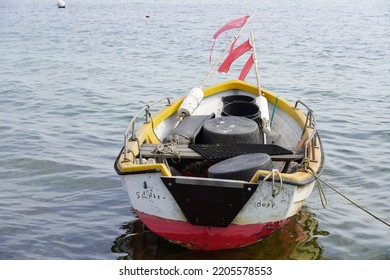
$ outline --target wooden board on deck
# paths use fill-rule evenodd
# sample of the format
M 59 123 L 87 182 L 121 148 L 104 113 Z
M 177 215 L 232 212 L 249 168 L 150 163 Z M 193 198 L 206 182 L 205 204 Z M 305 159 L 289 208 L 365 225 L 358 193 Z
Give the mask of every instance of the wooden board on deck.
M 164 149 L 164 152 L 159 152 L 162 150 L 163 144 L 143 144 L 141 147 L 141 153 L 142 157 L 147 158 L 161 157 L 170 158 L 196 159 L 200 160 L 205 159 L 203 156 L 192 149 L 187 145 L 181 145 L 173 146 L 172 149 Z M 271 155 L 271 159 L 275 161 L 292 161 L 302 159 L 304 156 L 304 150 L 301 148 L 288 148 L 288 150 L 292 151 L 292 154 Z M 167 150 L 172 150 L 172 152 L 167 152 Z

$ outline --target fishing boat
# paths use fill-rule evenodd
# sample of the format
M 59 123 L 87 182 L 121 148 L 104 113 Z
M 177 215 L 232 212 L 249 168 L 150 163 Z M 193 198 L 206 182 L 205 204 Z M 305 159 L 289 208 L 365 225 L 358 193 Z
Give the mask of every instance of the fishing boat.
M 125 132 L 123 147 L 116 159 L 114 166 L 121 179 L 135 213 L 145 226 L 158 235 L 172 242 L 193 250 L 221 250 L 242 247 L 259 241 L 285 225 L 290 218 L 299 212 L 305 201 L 310 195 L 323 168 L 324 155 L 313 110 L 300 100 L 293 103 L 260 86 L 253 35 L 243 44 L 233 50 L 232 46 L 253 15 L 232 21 L 225 25 L 214 35 L 214 40 L 222 32 L 235 28 L 242 28 L 213 67 L 220 64 L 221 59 L 226 58 L 217 70 L 222 73 L 243 51 L 238 49 L 248 42 L 252 53 L 239 78 L 204 87 L 206 81 L 214 70 L 210 71 L 200 87 L 196 87 L 175 101 L 165 98 L 144 106 L 131 120 Z M 254 63 L 258 84 L 247 83 L 243 78 Z M 161 108 L 155 114 L 150 111 L 160 104 Z M 141 117 L 144 123 L 137 126 Z

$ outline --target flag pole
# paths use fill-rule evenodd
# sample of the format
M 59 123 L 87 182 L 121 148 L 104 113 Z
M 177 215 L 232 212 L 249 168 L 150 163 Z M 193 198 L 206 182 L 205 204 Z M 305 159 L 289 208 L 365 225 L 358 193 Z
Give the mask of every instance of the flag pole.
M 253 57 L 255 66 L 255 70 L 257 83 L 258 91 L 259 96 L 261 96 L 263 95 L 261 91 L 260 78 L 258 68 L 257 58 L 255 45 L 253 31 L 251 31 L 250 34 L 252 49 L 253 53 Z
M 248 23 L 249 23 L 255 14 L 255 11 L 247 20 L 243 26 L 240 29 L 234 38 L 226 48 L 222 54 L 214 64 L 207 75 L 202 82 L 200 86 L 200 88 L 204 88 L 203 87 L 207 81 L 211 76 L 217 66 L 221 61 L 233 44 L 239 37 Z
M 268 102 L 261 90 L 260 80 L 260 76 L 259 74 L 257 58 L 255 44 L 253 32 L 251 30 L 250 35 L 254 61 L 257 83 L 259 99 L 259 104 L 261 115 L 261 121 L 263 132 L 264 145 L 265 143 L 266 145 L 266 133 L 264 132 L 271 132 L 269 118 Z

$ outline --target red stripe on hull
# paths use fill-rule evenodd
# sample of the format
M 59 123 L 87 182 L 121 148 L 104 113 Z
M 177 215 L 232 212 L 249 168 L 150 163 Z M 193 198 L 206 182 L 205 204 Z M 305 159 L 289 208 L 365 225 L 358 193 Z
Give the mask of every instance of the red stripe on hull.
M 246 246 L 254 243 L 264 238 L 283 226 L 287 221 L 287 219 L 281 221 L 255 224 L 241 225 L 232 224 L 225 228 L 201 226 L 192 225 L 187 222 L 181 221 L 170 220 L 136 211 L 137 215 L 148 228 L 158 235 L 172 242 L 193 250 L 219 250 L 236 248 Z

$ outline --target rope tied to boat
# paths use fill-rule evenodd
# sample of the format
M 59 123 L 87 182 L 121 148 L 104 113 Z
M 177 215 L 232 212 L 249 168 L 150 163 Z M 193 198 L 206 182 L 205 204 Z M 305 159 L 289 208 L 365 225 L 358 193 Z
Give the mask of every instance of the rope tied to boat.
M 315 175 L 313 174 L 315 174 L 314 170 L 310 167 L 310 161 L 308 158 L 304 158 L 300 164 L 299 170 L 305 172 L 311 173 L 314 177 L 316 181 L 316 185 L 319 193 L 321 203 L 323 207 L 323 208 L 327 208 L 328 204 L 328 201 L 325 194 L 324 190 L 323 190 L 319 176 Z
M 321 184 L 322 183 L 324 184 L 332 190 L 348 201 L 352 204 L 365 212 L 371 216 L 384 224 L 389 227 L 390 227 L 390 223 L 387 222 L 375 215 L 358 204 L 351 199 L 347 197 L 347 196 L 343 194 L 334 187 L 328 183 L 326 182 L 317 175 L 312 168 L 308 167 L 304 170 L 307 172 L 311 174 L 316 179 L 317 185 L 317 186 Z M 324 191 L 323 191 L 322 187 L 320 187 L 321 190 L 319 195 L 325 197 Z M 326 203 L 327 205 L 327 201 L 326 199 Z
M 267 181 L 272 175 L 272 197 L 276 197 L 281 191 L 283 187 L 283 181 L 281 173 L 278 169 L 272 169 L 271 173 L 268 174 L 263 180 L 263 181 Z M 276 191 L 275 182 L 275 173 L 278 175 L 280 183 L 278 188 Z
M 174 140 L 156 146 L 152 153 L 156 155 L 157 156 L 161 156 L 162 158 L 164 154 L 171 154 L 175 155 L 178 160 L 179 163 L 181 159 L 180 156 L 180 152 L 176 149 L 178 145 L 178 141 L 174 141 Z

